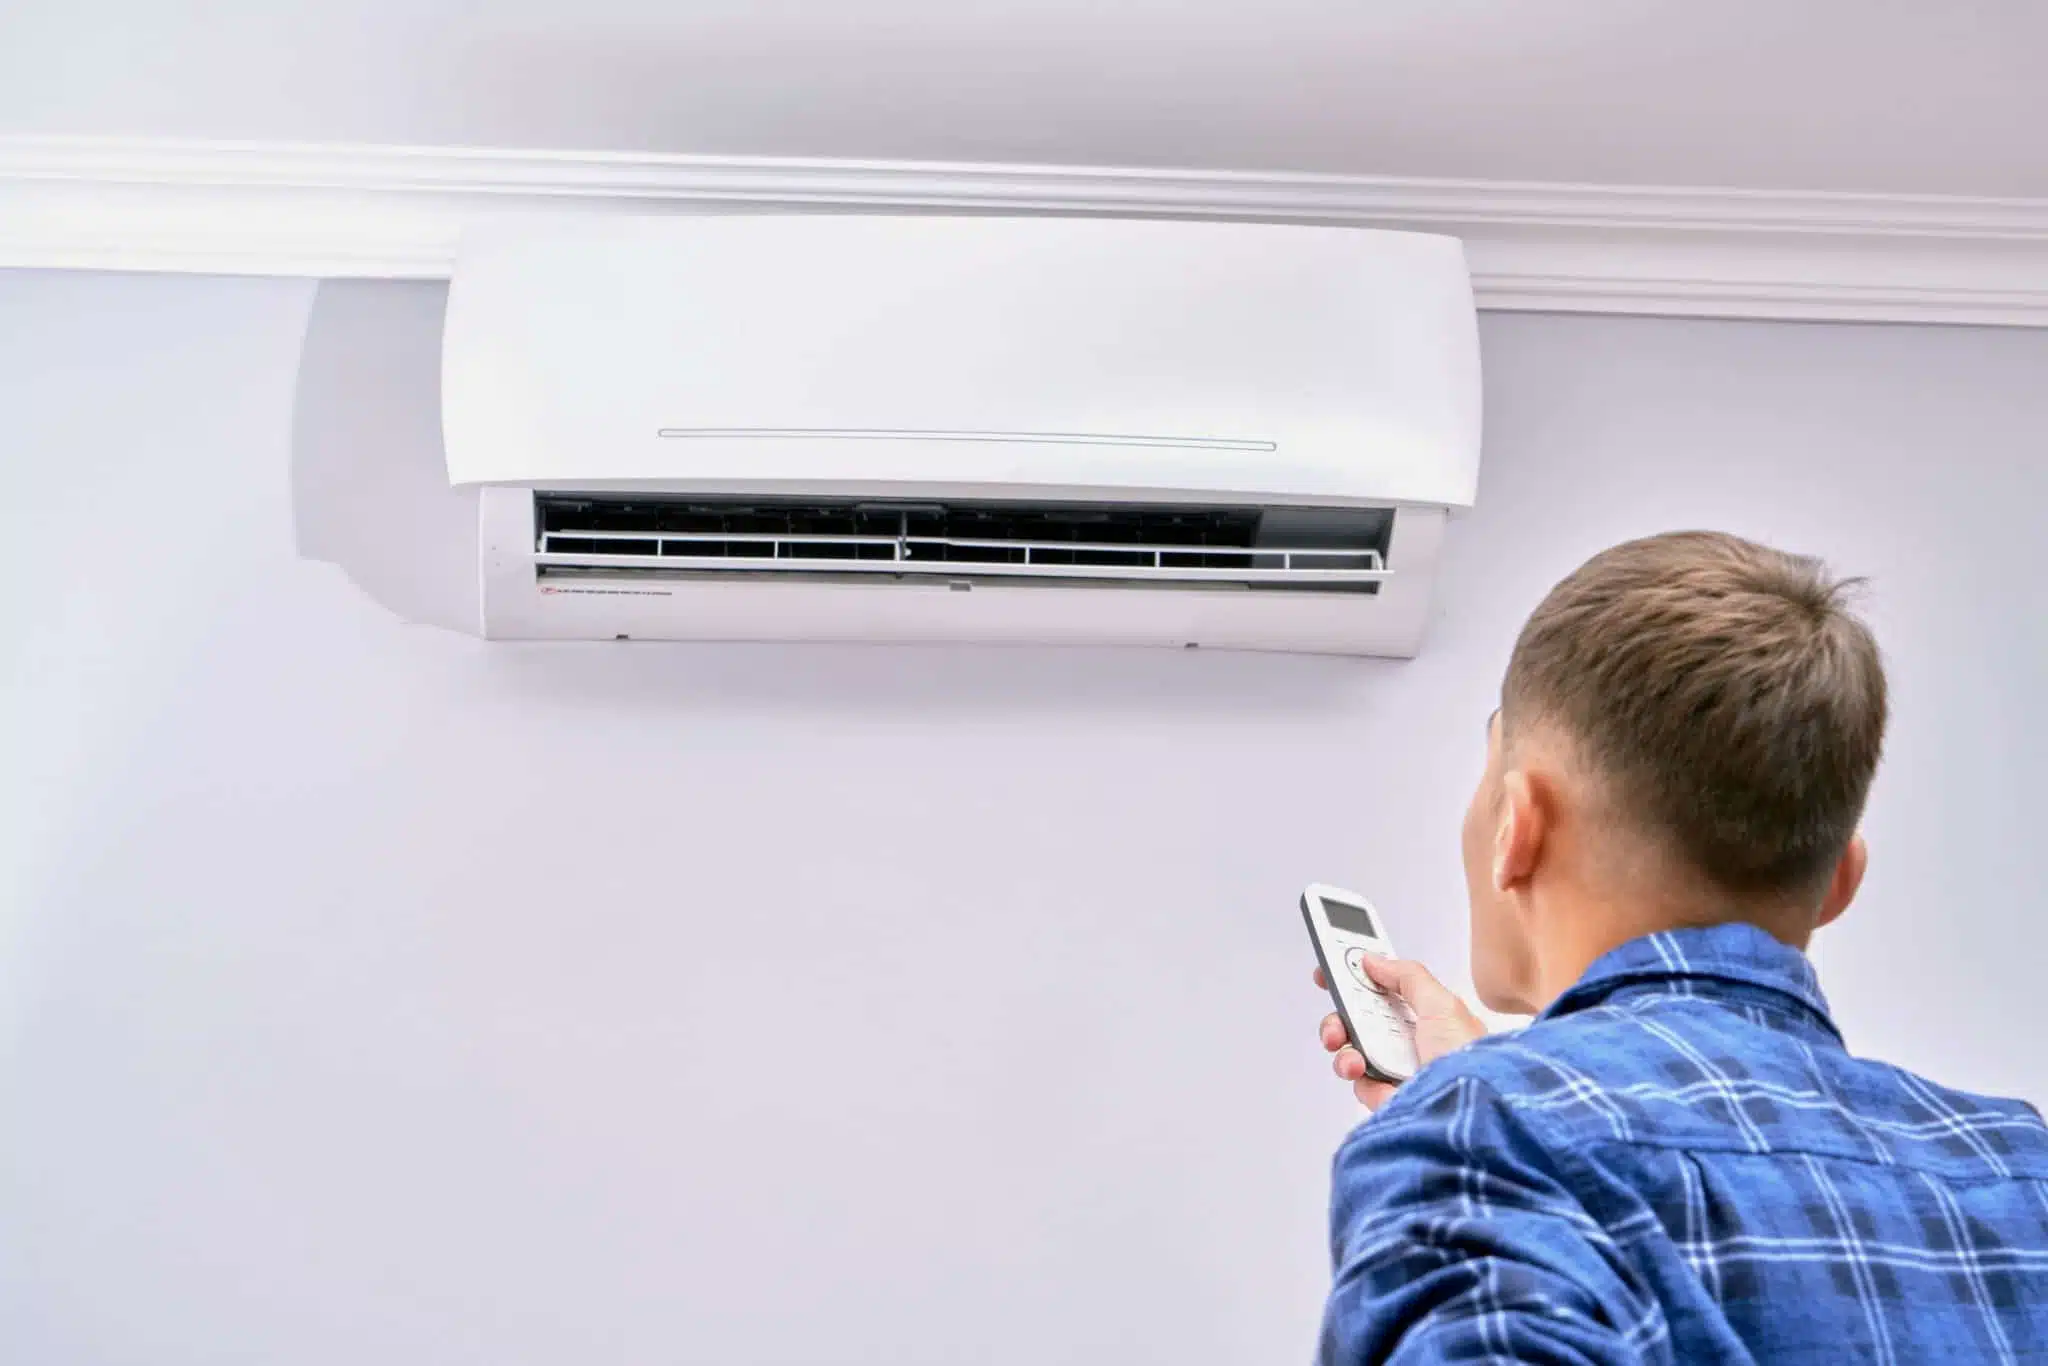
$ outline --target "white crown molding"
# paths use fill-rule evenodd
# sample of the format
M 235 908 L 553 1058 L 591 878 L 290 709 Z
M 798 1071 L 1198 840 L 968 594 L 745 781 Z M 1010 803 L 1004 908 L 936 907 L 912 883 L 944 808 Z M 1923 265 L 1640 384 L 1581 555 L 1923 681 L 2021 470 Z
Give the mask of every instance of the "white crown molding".
M 749 210 L 931 210 L 1152 215 L 1355 224 L 1447 232 L 1466 241 L 1482 308 L 1694 316 L 2048 326 L 2048 201 L 959 163 L 812 160 L 501 150 L 0 136 L 0 266 L 342 277 L 445 278 L 464 224 L 520 216 Z

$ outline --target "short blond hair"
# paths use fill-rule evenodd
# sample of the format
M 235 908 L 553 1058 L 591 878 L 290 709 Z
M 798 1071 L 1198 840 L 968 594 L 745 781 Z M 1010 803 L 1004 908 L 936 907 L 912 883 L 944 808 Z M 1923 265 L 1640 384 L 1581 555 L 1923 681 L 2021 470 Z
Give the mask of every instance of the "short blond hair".
M 1504 734 L 1537 720 L 1557 724 L 1613 789 L 1615 800 L 1716 885 L 1740 895 L 1803 892 L 1824 881 L 1855 833 L 1882 750 L 1888 710 L 1886 681 L 1876 640 L 1844 601 L 1860 581 L 1833 578 L 1821 563 L 1719 532 L 1678 532 L 1632 541 L 1598 554 L 1556 586 L 1528 619 L 1514 648 L 1502 692 Z

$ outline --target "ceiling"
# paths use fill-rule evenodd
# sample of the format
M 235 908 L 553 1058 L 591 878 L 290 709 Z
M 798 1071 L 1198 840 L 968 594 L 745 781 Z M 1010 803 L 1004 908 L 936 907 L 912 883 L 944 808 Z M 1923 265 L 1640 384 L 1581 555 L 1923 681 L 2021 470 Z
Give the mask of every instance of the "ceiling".
M 30 0 L 0 9 L 0 135 L 38 133 L 1310 171 L 1502 180 L 2048 197 L 2048 7 L 2040 0 L 969 0 L 237 0 L 169 6 L 117 0 Z

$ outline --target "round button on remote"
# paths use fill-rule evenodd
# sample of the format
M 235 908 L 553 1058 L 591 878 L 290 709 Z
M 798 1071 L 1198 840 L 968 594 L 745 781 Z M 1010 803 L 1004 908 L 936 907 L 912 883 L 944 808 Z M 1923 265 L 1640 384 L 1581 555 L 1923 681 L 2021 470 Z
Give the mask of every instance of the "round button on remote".
M 1354 947 L 1346 950 L 1345 961 L 1347 969 L 1356 981 L 1376 993 L 1381 990 L 1366 973 L 1363 967 L 1363 962 L 1367 956 L 1367 951 L 1361 948 Z

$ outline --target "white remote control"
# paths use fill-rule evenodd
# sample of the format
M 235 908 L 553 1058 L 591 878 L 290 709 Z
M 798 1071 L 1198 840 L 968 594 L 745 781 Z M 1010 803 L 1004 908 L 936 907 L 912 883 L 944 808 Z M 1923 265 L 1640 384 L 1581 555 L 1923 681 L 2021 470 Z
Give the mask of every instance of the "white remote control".
M 1394 1084 L 1407 1080 L 1418 1068 L 1412 1012 L 1372 981 L 1363 967 L 1363 958 L 1395 956 L 1379 914 L 1357 893 L 1315 883 L 1302 892 L 1301 909 L 1338 1014 L 1353 1044 L 1363 1057 L 1369 1078 Z

